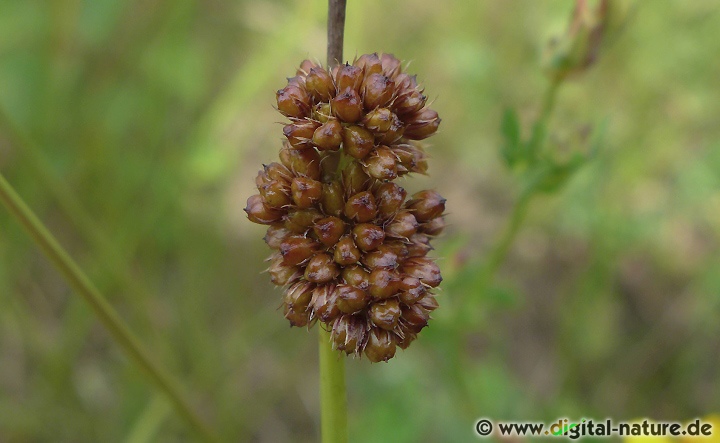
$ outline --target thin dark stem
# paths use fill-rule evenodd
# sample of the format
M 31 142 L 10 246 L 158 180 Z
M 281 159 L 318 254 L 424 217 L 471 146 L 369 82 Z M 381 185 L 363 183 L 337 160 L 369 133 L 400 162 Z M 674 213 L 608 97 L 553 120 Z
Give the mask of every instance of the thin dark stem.
M 329 0 L 328 5 L 327 47 L 327 61 L 329 68 L 343 61 L 343 55 L 344 32 L 346 9 L 346 0 Z

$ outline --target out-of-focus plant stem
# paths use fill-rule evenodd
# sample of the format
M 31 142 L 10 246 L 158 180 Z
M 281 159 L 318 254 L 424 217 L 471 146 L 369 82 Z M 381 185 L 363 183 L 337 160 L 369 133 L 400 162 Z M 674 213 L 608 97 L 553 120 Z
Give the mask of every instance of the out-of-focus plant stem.
M 144 370 L 154 384 L 167 395 L 179 413 L 198 434 L 206 441 L 217 441 L 216 437 L 192 408 L 177 384 L 164 369 L 152 360 L 149 353 L 91 281 L 5 179 L 0 173 L 0 199 L 14 218 L 18 221 L 60 272 L 74 290 L 83 298 L 112 336 L 135 364 Z

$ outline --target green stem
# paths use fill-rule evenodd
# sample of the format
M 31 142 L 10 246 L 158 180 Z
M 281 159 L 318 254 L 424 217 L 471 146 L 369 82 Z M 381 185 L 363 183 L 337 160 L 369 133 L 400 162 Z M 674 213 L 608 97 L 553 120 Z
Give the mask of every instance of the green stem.
M 511 246 L 514 241 L 527 214 L 530 201 L 534 193 L 528 192 L 523 194 L 516 203 L 514 207 L 508 223 L 502 235 L 494 248 L 493 248 L 484 270 L 484 281 L 487 286 L 491 284 L 495 274 L 504 261 Z
M 331 333 L 318 326 L 319 334 L 320 385 L 321 413 L 321 425 L 322 443 L 346 443 L 348 438 L 347 425 L 347 406 L 345 380 L 345 370 L 344 366 L 345 358 L 332 348 Z
M 528 148 L 532 155 L 532 161 L 537 160 L 538 155 L 546 136 L 548 123 L 554 108 L 559 88 L 561 84 L 561 80 L 551 80 L 544 94 L 541 106 L 540 113 L 533 126 Z
M 217 441 L 216 437 L 193 410 L 170 375 L 153 361 L 148 352 L 94 285 L 6 180 L 0 173 L 0 199 L 14 218 L 18 221 L 56 267 L 71 286 L 85 301 L 114 338 L 135 364 L 142 368 L 157 387 L 166 394 L 181 415 L 205 441 Z

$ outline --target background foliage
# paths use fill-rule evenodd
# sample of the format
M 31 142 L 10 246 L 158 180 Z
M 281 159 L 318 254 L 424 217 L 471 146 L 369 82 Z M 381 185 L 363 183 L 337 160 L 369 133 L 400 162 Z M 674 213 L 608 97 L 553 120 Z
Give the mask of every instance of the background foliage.
M 549 146 L 562 157 L 587 146 L 577 140 L 606 120 L 606 129 L 599 154 L 558 191 L 531 201 L 526 222 L 492 286 L 473 278 L 504 227 L 519 192 L 518 180 L 505 168 L 498 149 L 504 141 L 499 128 L 504 109 L 516 108 L 524 137 L 537 114 L 547 81 L 539 63 L 547 38 L 564 32 L 573 3 L 524 0 L 498 2 L 369 0 L 348 5 L 345 56 L 377 51 L 391 52 L 411 62 L 444 121 L 432 141 L 431 177 L 413 178 L 403 184 L 411 191 L 433 186 L 448 198 L 450 228 L 436 251 L 446 276 L 440 309 L 420 340 L 388 364 L 349 361 L 350 431 L 354 441 L 469 441 L 476 418 L 549 420 L 562 416 L 626 419 L 647 416 L 660 420 L 681 420 L 719 410 L 720 286 L 720 87 L 720 14 L 713 0 L 640 2 L 623 33 L 605 49 L 593 70 L 561 88 L 550 124 Z M 281 296 L 264 275 L 263 229 L 246 221 L 242 210 L 259 166 L 275 158 L 282 136 L 272 94 L 303 58 L 324 58 L 326 4 L 322 1 L 222 1 L 4 0 L 0 3 L 0 168 L 162 362 L 181 378 L 199 409 L 228 441 L 315 441 L 318 433 L 317 357 L 315 331 L 291 330 L 277 310 Z M 185 426 L 130 363 L 4 209 L 0 212 L 0 440 L 13 442 L 172 441 L 190 439 Z

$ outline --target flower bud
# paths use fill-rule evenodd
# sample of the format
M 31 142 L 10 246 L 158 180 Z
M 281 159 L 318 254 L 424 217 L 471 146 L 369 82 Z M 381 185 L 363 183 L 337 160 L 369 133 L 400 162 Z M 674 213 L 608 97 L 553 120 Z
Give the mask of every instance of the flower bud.
M 296 311 L 302 312 L 306 311 L 312 299 L 313 287 L 310 283 L 300 281 L 287 288 L 284 298 L 284 302 Z
M 377 53 L 371 54 L 364 54 L 359 57 L 353 64 L 355 66 L 362 69 L 365 77 L 366 77 L 372 74 L 380 74 L 384 71 L 379 57 Z
M 261 195 L 256 194 L 248 198 L 246 208 L 244 209 L 249 220 L 255 223 L 262 224 L 270 224 L 279 220 L 282 218 L 282 212 L 275 209 L 271 208 L 264 204 Z
M 412 210 L 415 217 L 419 222 L 425 222 L 438 217 L 444 212 L 446 199 L 442 197 L 436 192 L 432 190 L 424 190 L 413 195 L 411 200 L 406 203 L 406 208 Z
M 343 196 L 343 191 L 341 183 L 337 181 L 334 181 L 330 183 L 324 183 L 321 196 L 320 205 L 324 213 L 335 216 L 339 216 L 344 212 L 345 202 Z
M 362 117 L 363 107 L 360 97 L 354 88 L 347 87 L 335 97 L 331 100 L 331 107 L 334 115 L 344 122 L 352 123 L 356 122 Z
M 373 109 L 384 106 L 393 99 L 394 85 L 393 81 L 381 74 L 372 74 L 365 77 L 363 84 L 363 101 L 365 109 Z
M 340 311 L 344 313 L 351 314 L 359 312 L 367 306 L 370 299 L 369 295 L 363 290 L 353 286 L 347 285 L 338 285 L 335 290 L 337 294 L 337 299 L 336 303 Z
M 346 354 L 354 354 L 358 352 L 365 340 L 365 336 L 366 330 L 365 323 L 360 316 L 352 315 L 342 315 L 334 321 L 332 332 L 332 337 L 335 349 L 346 352 Z
M 283 128 L 283 133 L 292 147 L 296 149 L 305 149 L 313 146 L 310 143 L 310 142 L 316 129 L 320 126 L 318 123 L 312 120 L 303 120 L 298 122 L 286 125 Z
M 427 290 L 418 277 L 405 276 L 400 283 L 400 288 L 402 292 L 400 292 L 399 297 L 400 301 L 408 305 L 416 303 L 426 292 Z
M 332 246 L 337 243 L 344 233 L 345 229 L 345 223 L 339 218 L 331 216 L 316 221 L 313 230 L 318 239 L 326 246 Z
M 258 188 L 263 199 L 264 204 L 269 207 L 279 209 L 292 203 L 292 200 L 289 195 L 290 190 L 285 182 L 281 182 L 277 180 L 272 180 Z
M 396 349 L 394 334 L 380 328 L 372 328 L 369 333 L 367 343 L 364 350 L 365 354 L 370 361 L 376 363 L 382 361 L 387 361 L 395 355 Z
M 292 149 L 285 147 L 280 152 L 280 157 L 281 161 L 289 170 L 298 175 L 306 176 L 315 180 L 319 180 L 321 175 L 320 161 L 320 157 L 317 151 L 313 149 L 308 149 L 300 150 Z
M 322 322 L 327 323 L 338 317 L 340 313 L 336 303 L 337 297 L 335 294 L 334 285 L 318 285 L 313 291 L 313 295 L 311 303 L 314 315 L 322 321 Z
M 304 234 L 313 226 L 316 220 L 322 218 L 322 215 L 316 210 L 312 208 L 307 209 L 290 210 L 285 217 L 284 227 L 296 234 Z
M 315 130 L 315 131 L 312 137 L 312 143 L 321 150 L 337 151 L 342 143 L 342 133 L 343 129 L 341 123 L 336 119 L 332 118 Z
M 330 75 L 326 70 L 321 67 L 314 67 L 308 72 L 305 83 L 307 92 L 317 101 L 324 101 L 326 102 L 330 100 L 335 89 Z
M 280 112 L 287 117 L 300 118 L 307 116 L 310 109 L 310 99 L 307 93 L 302 87 L 295 85 L 289 85 L 284 88 L 277 91 L 276 95 L 277 101 L 277 107 Z
M 433 236 L 439 235 L 445 229 L 446 223 L 444 217 L 440 216 L 429 220 L 421 225 L 419 228 L 419 231 L 427 234 Z
M 283 264 L 290 266 L 294 266 L 303 262 L 313 256 L 319 245 L 313 240 L 300 235 L 293 235 L 284 240 L 280 246 L 280 253 L 283 259 Z
M 369 191 L 364 191 L 351 196 L 346 203 L 344 212 L 346 216 L 352 220 L 355 220 L 362 223 L 372 220 L 377 215 L 377 207 L 373 196 Z
M 436 111 L 429 108 L 424 108 L 424 109 L 412 115 L 405 121 L 407 125 L 404 132 L 404 136 L 410 139 L 421 140 L 433 135 L 437 130 L 441 121 Z
M 348 266 L 343 269 L 342 274 L 342 278 L 346 284 L 365 290 L 369 289 L 370 285 L 370 273 L 359 266 Z
M 342 172 L 342 180 L 346 195 L 351 196 L 366 190 L 370 184 L 370 178 L 364 171 L 362 166 L 357 161 L 353 161 L 344 168 Z
M 376 250 L 366 253 L 363 257 L 362 261 L 364 265 L 371 269 L 378 268 L 385 268 L 392 269 L 396 267 L 398 262 L 398 257 L 393 248 L 387 245 L 380 245 Z
M 269 226 L 265 235 L 264 239 L 267 245 L 272 249 L 279 249 L 282 242 L 293 233 L 285 228 L 280 224 L 278 225 L 273 225 Z
M 339 93 L 349 88 L 357 92 L 358 92 L 363 80 L 363 72 L 362 68 L 348 64 L 344 64 L 339 68 L 335 77 L 335 81 L 336 89 Z
M 374 325 L 386 330 L 391 331 L 397 326 L 397 321 L 401 314 L 401 311 L 398 300 L 393 298 L 373 303 L 370 307 L 368 314 L 370 319 Z
M 339 240 L 335 246 L 334 257 L 335 262 L 344 266 L 353 264 L 358 262 L 361 257 L 361 253 L 350 236 L 345 236 Z
M 422 257 L 416 257 L 412 258 L 409 258 L 404 261 L 401 268 L 402 272 L 410 276 L 415 277 L 420 279 L 422 283 L 431 287 L 437 287 L 442 280 L 442 277 L 438 265 L 428 258 Z
M 320 200 L 322 193 L 322 183 L 307 177 L 299 176 L 294 178 L 291 185 L 292 199 L 297 207 L 304 209 L 312 207 L 316 202 Z
M 325 253 L 318 253 L 311 258 L 306 267 L 304 275 L 307 280 L 316 283 L 328 283 L 339 275 L 339 270 L 337 266 L 330 255 Z
M 379 214 L 383 217 L 387 217 L 393 215 L 400 208 L 406 197 L 406 191 L 397 184 L 390 182 L 380 184 L 375 191 L 375 198 L 378 208 Z
M 414 215 L 406 210 L 397 213 L 385 228 L 386 234 L 388 237 L 401 238 L 407 239 L 417 232 L 418 224 Z
M 363 251 L 370 251 L 382 244 L 385 238 L 385 233 L 382 228 L 373 224 L 364 223 L 356 225 L 353 229 L 353 237 L 356 245 Z
M 374 137 L 372 133 L 362 127 L 353 125 L 343 129 L 343 149 L 346 154 L 357 159 L 362 159 L 374 148 Z
M 397 272 L 381 268 L 376 268 L 370 273 L 369 280 L 369 293 L 376 299 L 385 299 L 397 294 L 400 290 L 400 277 Z
M 397 159 L 391 149 L 385 146 L 380 146 L 371 153 L 365 160 L 365 167 L 364 169 L 369 176 L 379 180 L 392 180 L 397 178 Z
M 394 78 L 401 73 L 401 61 L 392 54 L 384 54 L 380 58 L 383 72 L 386 76 L 390 78 Z

